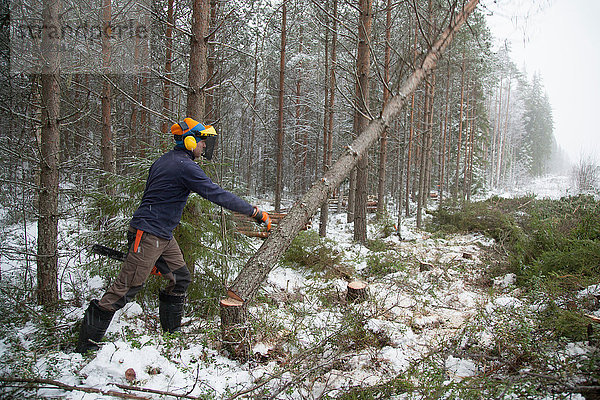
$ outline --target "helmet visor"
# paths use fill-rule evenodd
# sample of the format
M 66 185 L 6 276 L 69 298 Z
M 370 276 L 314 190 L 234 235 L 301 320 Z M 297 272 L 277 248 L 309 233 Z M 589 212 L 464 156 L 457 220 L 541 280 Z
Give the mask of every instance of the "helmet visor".
M 216 136 L 211 136 L 207 137 L 202 138 L 206 144 L 205 148 L 202 154 L 203 157 L 207 160 L 211 160 L 212 158 L 216 143 Z

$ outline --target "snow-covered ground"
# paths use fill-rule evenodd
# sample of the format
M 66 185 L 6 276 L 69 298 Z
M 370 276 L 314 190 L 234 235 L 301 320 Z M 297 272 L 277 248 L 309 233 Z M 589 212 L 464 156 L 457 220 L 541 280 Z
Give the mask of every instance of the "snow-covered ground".
M 368 283 L 369 299 L 354 305 L 344 301 L 348 276 L 326 274 L 283 265 L 274 268 L 257 299 L 250 308 L 250 321 L 253 327 L 253 360 L 248 362 L 232 361 L 220 352 L 218 317 L 209 321 L 189 315 L 181 336 L 169 337 L 148 329 L 148 314 L 155 319 L 159 310 L 145 310 L 135 301 L 116 313 L 107 334 L 107 341 L 95 355 L 89 356 L 55 350 L 38 352 L 34 344 L 38 327 L 32 322 L 20 327 L 13 340 L 0 342 L 0 357 L 5 361 L 0 366 L 0 376 L 24 376 L 16 365 L 28 365 L 27 377 L 49 378 L 69 385 L 125 393 L 123 386 L 135 385 L 148 390 L 134 393 L 143 398 L 169 398 L 164 392 L 202 398 L 243 398 L 242 393 L 259 398 L 292 399 L 316 399 L 328 395 L 334 397 L 351 387 L 375 385 L 394 378 L 438 350 L 443 343 L 465 336 L 464 328 L 469 321 L 522 306 L 513 275 L 499 276 L 491 285 L 482 281 L 483 272 L 488 266 L 486 251 L 494 243 L 481 235 L 452 235 L 439 238 L 415 228 L 413 220 L 407 218 L 401 228 L 404 242 L 393 236 L 383 239 L 387 250 L 375 252 L 352 241 L 352 226 L 346 223 L 345 215 L 333 214 L 327 232 L 333 249 L 340 253 L 344 270 Z M 61 257 L 61 279 L 65 282 L 86 282 L 87 286 L 77 288 L 85 293 L 98 293 L 106 282 L 97 277 L 88 279 L 76 266 L 83 254 Z M 446 385 L 483 373 L 472 360 L 448 354 L 442 361 L 447 372 Z M 536 181 L 518 194 L 536 194 L 541 197 L 559 197 L 569 193 L 567 178 L 552 178 Z M 44 387 L 34 394 L 40 398 L 89 399 L 108 398 L 101 394 Z M 34 274 L 34 261 L 1 257 L 2 281 L 21 274 L 25 266 Z M 21 226 L 4 230 L 2 239 L 6 248 L 24 248 L 25 234 Z M 377 274 L 371 274 L 369 260 L 392 260 L 395 270 Z M 61 225 L 62 244 L 66 246 L 80 227 L 73 221 Z M 82 317 L 86 304 L 65 311 L 65 323 L 71 326 Z M 27 243 L 30 253 L 35 247 L 35 224 L 27 225 Z M 378 343 L 353 344 L 355 331 Z M 493 333 L 491 327 L 476 334 L 483 346 Z M 571 344 L 571 353 L 590 351 L 584 344 Z M 126 370 L 135 370 L 135 381 L 126 380 Z M 14 359 L 15 355 L 32 358 L 29 363 Z M 374 225 L 370 225 L 370 238 L 378 234 Z M 73 298 L 73 293 L 63 293 L 63 298 Z M 396 399 L 414 398 L 399 394 Z M 586 289 L 598 293 L 597 286 Z M 571 399 L 584 399 L 576 394 Z

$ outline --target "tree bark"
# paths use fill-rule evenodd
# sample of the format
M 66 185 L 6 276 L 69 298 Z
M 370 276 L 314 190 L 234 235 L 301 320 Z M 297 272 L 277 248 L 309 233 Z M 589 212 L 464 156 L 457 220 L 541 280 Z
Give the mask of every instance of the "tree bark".
M 60 60 L 59 56 L 60 36 L 51 33 L 56 30 L 60 31 L 60 20 L 61 4 L 60 0 L 43 0 L 43 22 L 45 27 L 52 27 L 42 30 L 42 47 L 41 52 L 42 74 L 41 78 L 42 92 L 41 99 L 42 113 L 41 141 L 40 146 L 40 176 L 37 262 L 37 303 L 48 309 L 53 308 L 58 301 L 58 254 L 57 250 L 58 228 L 58 206 L 60 131 L 59 121 L 60 115 Z
M 205 103 L 205 96 L 204 89 L 207 79 L 207 48 L 206 37 L 208 33 L 209 17 L 209 13 L 210 9 L 208 0 L 194 0 L 192 14 L 192 33 L 190 41 L 190 53 L 188 83 L 187 107 L 187 116 L 191 117 L 199 121 L 204 121 Z
M 286 2 L 284 0 L 282 6 L 281 40 L 280 61 L 279 82 L 278 105 L 278 120 L 277 141 L 276 150 L 277 154 L 276 169 L 275 198 L 275 212 L 281 212 L 281 203 L 283 188 L 283 168 L 284 136 L 284 115 L 283 111 L 284 101 L 285 60 L 286 32 L 287 13 Z
M 256 108 L 258 92 L 258 72 L 259 56 L 258 58 L 259 50 L 259 35 L 257 31 L 255 46 L 254 57 L 253 89 L 252 102 L 252 113 L 250 135 L 250 147 L 248 157 L 246 181 L 250 195 L 254 195 L 256 192 L 256 188 L 252 181 L 253 173 L 252 174 L 255 163 L 254 155 L 255 149 L 254 150 L 256 130 L 256 116 L 257 112 Z
M 408 142 L 408 149 L 406 167 L 406 181 L 405 204 L 405 216 L 408 217 L 410 216 L 410 198 L 411 168 L 414 132 L 414 124 L 415 102 L 415 95 L 414 90 L 411 94 L 410 126 L 410 132 Z M 413 47 L 413 66 L 417 67 L 416 66 L 417 40 L 417 21 L 415 21 L 415 27 Z
M 465 79 L 464 79 L 466 67 L 465 62 L 465 55 L 463 50 L 463 59 L 461 73 L 461 92 L 460 101 L 459 124 L 458 132 L 457 151 L 456 159 L 455 178 L 455 185 L 454 198 L 458 199 L 459 184 L 460 178 L 460 158 L 461 152 L 462 134 L 463 122 L 464 108 L 464 104 Z
M 459 13 L 455 14 L 450 23 L 431 48 L 420 67 L 414 71 L 401 87 L 397 95 L 393 96 L 387 106 L 383 108 L 380 116 L 372 120 L 355 140 L 347 147 L 338 160 L 320 180 L 314 183 L 305 195 L 291 208 L 286 217 L 281 220 L 277 229 L 269 237 L 255 254 L 250 258 L 232 284 L 228 292 L 231 297 L 237 298 L 247 303 L 253 298 L 280 256 L 284 254 L 294 238 L 315 213 L 328 196 L 347 176 L 356 165 L 360 157 L 366 154 L 368 149 L 378 138 L 386 127 L 396 118 L 407 103 L 410 95 L 425 77 L 428 72 L 435 68 L 441 54 L 451 41 L 455 33 L 477 6 L 478 0 L 470 0 Z
M 380 140 L 379 163 L 378 180 L 377 201 L 377 213 L 380 218 L 386 210 L 385 201 L 386 166 L 387 160 L 387 128 L 383 133 Z M 389 89 L 390 79 L 390 71 L 391 45 L 390 41 L 391 37 L 391 14 L 392 2 L 391 0 L 387 0 L 386 9 L 385 47 L 384 64 L 384 77 L 383 100 L 383 108 L 389 100 L 390 93 Z
M 215 95 L 215 91 L 214 87 L 219 85 L 218 77 L 216 80 L 216 61 L 217 57 L 214 44 L 215 39 L 214 34 L 210 37 L 206 37 L 205 39 L 207 43 L 207 88 L 205 98 L 205 104 L 204 119 L 206 123 L 213 124 L 214 122 L 219 120 L 219 114 L 217 109 L 218 103 Z M 218 3 L 216 0 L 210 0 L 210 17 L 207 31 L 213 32 L 217 25 Z M 236 160 L 240 160 L 237 157 Z
M 328 147 L 331 134 L 329 123 L 329 81 L 331 78 L 328 73 L 333 66 L 329 61 L 329 18 L 326 14 L 325 39 L 325 97 L 323 111 L 323 175 L 327 172 L 330 162 L 328 159 L 329 151 Z M 329 218 L 329 205 L 326 200 L 321 207 L 319 222 L 319 236 L 323 237 L 327 236 L 327 222 Z M 327 9 L 329 13 L 329 0 L 327 2 Z M 331 89 L 334 90 L 333 86 Z
M 364 131 L 369 122 L 369 84 L 370 62 L 370 48 L 369 44 L 371 35 L 372 19 L 372 0 L 359 0 L 360 15 L 359 16 L 359 36 L 357 55 L 357 84 L 355 116 L 356 125 L 355 130 L 357 134 Z M 366 152 L 360 156 L 357 166 L 354 225 L 354 241 L 365 244 L 367 241 L 367 209 L 368 177 L 368 154 Z
M 170 122 L 169 118 L 172 112 L 171 106 L 172 74 L 173 48 L 174 9 L 174 0 L 168 0 L 167 11 L 167 16 L 165 36 L 166 41 L 165 58 L 165 79 L 163 81 L 163 113 L 164 117 L 161 128 L 164 137 L 170 132 Z
M 102 69 L 103 77 L 101 98 L 102 120 L 101 154 L 102 160 L 102 169 L 105 174 L 104 178 L 100 182 L 100 186 L 107 194 L 112 195 L 115 193 L 114 185 L 109 184 L 107 177 L 115 172 L 115 163 L 112 138 L 111 119 L 111 86 L 108 77 L 111 61 L 111 0 L 102 0 L 102 32 L 101 36 L 102 58 Z
M 448 58 L 446 87 L 445 106 L 443 130 L 441 152 L 440 156 L 441 160 L 440 164 L 439 191 L 439 206 L 441 207 L 444 199 L 445 181 L 445 176 L 447 140 L 449 123 L 449 99 L 451 87 L 450 84 L 450 59 Z
M 295 150 L 294 171 L 295 194 L 299 195 L 305 191 L 306 177 L 306 167 L 307 149 L 306 142 L 307 136 L 306 132 L 303 132 L 302 125 L 303 116 L 302 113 L 302 84 L 303 62 L 300 60 L 297 68 L 296 69 L 295 105 L 294 152 Z M 301 24 L 299 35 L 299 45 L 298 54 L 303 54 L 303 27 Z

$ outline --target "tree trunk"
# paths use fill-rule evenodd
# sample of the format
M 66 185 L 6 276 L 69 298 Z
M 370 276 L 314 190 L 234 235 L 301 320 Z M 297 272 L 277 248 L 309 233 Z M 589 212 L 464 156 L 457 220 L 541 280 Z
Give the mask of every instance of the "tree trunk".
M 308 137 L 302 128 L 302 82 L 303 64 L 301 59 L 297 68 L 296 69 L 295 105 L 294 152 L 295 155 L 294 160 L 294 178 L 295 194 L 299 195 L 305 191 L 306 163 L 306 154 L 305 139 Z M 299 40 L 299 45 L 298 54 L 303 54 L 303 27 L 300 25 Z
M 499 110 L 498 117 L 498 143 L 498 147 L 497 152 L 498 156 L 497 161 L 497 173 L 496 182 L 500 183 L 502 168 L 503 161 L 504 157 L 504 138 L 508 137 L 508 133 L 507 128 L 508 128 L 509 110 L 510 101 L 511 83 L 512 80 L 509 75 L 509 79 L 507 91 L 506 109 L 504 129 L 502 131 L 500 128 L 500 120 L 502 112 Z
M 410 132 L 408 142 L 408 150 L 406 166 L 406 182 L 405 205 L 405 216 L 408 217 L 410 216 L 410 198 L 411 168 L 414 132 L 414 123 L 415 101 L 415 95 L 414 90 L 411 94 L 410 126 Z M 415 21 L 415 27 L 413 47 L 413 64 L 416 68 L 417 39 L 418 21 Z
M 165 38 L 166 38 L 165 61 L 165 79 L 163 81 L 163 114 L 164 118 L 162 124 L 161 131 L 165 137 L 169 133 L 171 124 L 169 118 L 172 114 L 171 103 L 171 88 L 172 72 L 173 50 L 173 39 L 174 17 L 174 0 L 168 0 L 168 5 Z
M 385 203 L 385 190 L 386 174 L 387 152 L 387 129 L 382 135 L 380 140 L 379 163 L 378 179 L 377 204 L 377 213 L 380 218 L 386 210 Z M 386 11 L 385 51 L 384 62 L 384 77 L 383 100 L 383 108 L 388 103 L 390 94 L 389 88 L 390 80 L 390 70 L 391 48 L 390 37 L 391 39 L 391 14 L 392 2 L 391 0 L 387 0 Z
M 253 196 L 256 192 L 256 188 L 252 181 L 253 171 L 254 167 L 256 166 L 254 156 L 255 148 L 254 150 L 256 130 L 256 116 L 257 112 L 256 108 L 258 91 L 258 70 L 259 56 L 258 58 L 259 50 L 259 34 L 257 33 L 255 45 L 254 60 L 253 90 L 252 103 L 252 111 L 249 150 L 247 167 L 246 184 L 248 185 L 249 193 Z
M 471 92 L 469 87 L 470 79 L 470 73 L 467 77 L 467 92 L 466 97 L 467 101 L 466 106 L 466 113 L 465 120 L 466 124 L 465 129 L 465 146 L 464 155 L 465 153 L 463 172 L 463 179 L 462 196 L 463 200 L 468 201 L 469 196 L 467 192 L 467 185 L 469 164 L 470 148 L 470 137 L 471 115 L 470 102 L 471 96 Z
M 280 61 L 279 82 L 278 105 L 278 118 L 277 141 L 276 151 L 277 153 L 276 172 L 275 195 L 275 212 L 281 212 L 281 203 L 283 188 L 283 163 L 284 141 L 284 113 L 283 109 L 284 105 L 284 89 L 285 67 L 286 26 L 287 14 L 286 1 L 284 0 L 282 6 L 281 40 Z
M 114 186 L 107 181 L 109 175 L 114 174 L 115 168 L 115 163 L 113 147 L 111 123 L 111 85 L 108 79 L 111 61 L 111 0 L 102 0 L 102 32 L 101 36 L 102 58 L 102 71 L 103 75 L 101 99 L 102 119 L 101 153 L 102 161 L 102 169 L 105 174 L 104 178 L 100 182 L 101 188 L 108 194 L 112 196 L 115 192 Z
M 371 39 L 372 13 L 372 0 L 359 0 L 360 15 L 359 16 L 359 38 L 357 56 L 357 75 L 358 79 L 357 86 L 355 115 L 356 126 L 355 130 L 357 134 L 365 130 L 369 122 L 369 88 L 370 56 L 369 43 Z M 366 208 L 367 204 L 368 182 L 368 154 L 365 152 L 359 159 L 357 166 L 354 229 L 354 240 L 364 245 L 367 241 L 367 212 Z
M 213 124 L 214 122 L 219 120 L 217 109 L 217 104 L 214 87 L 219 83 L 218 78 L 215 80 L 216 72 L 216 60 L 217 58 L 214 43 L 214 34 L 210 37 L 206 36 L 207 48 L 207 88 L 205 98 L 205 104 L 204 119 L 207 124 Z M 210 0 L 210 17 L 207 31 L 213 32 L 216 27 L 217 23 L 218 2 L 215 0 Z
M 460 178 L 460 169 L 459 171 L 460 163 L 461 148 L 462 136 L 463 120 L 464 110 L 464 104 L 465 78 L 464 80 L 466 66 L 465 65 L 465 55 L 463 50 L 463 59 L 461 71 L 461 92 L 460 101 L 459 124 L 458 132 L 457 153 L 456 158 L 455 181 L 455 185 L 454 198 L 458 199 L 459 184 Z
M 444 199 L 445 181 L 445 174 L 447 146 L 447 141 L 449 122 L 449 99 L 451 87 L 450 84 L 450 61 L 448 58 L 446 88 L 444 120 L 442 140 L 441 153 L 440 157 L 441 159 L 440 165 L 439 190 L 439 206 L 441 207 Z
M 190 43 L 190 54 L 188 83 L 187 106 L 187 116 L 191 117 L 199 121 L 204 121 L 205 103 L 205 95 L 204 90 L 207 79 L 207 48 L 206 37 L 208 33 L 209 17 L 210 8 L 209 5 L 209 0 L 193 0 L 192 25 Z
M 399 147 L 398 158 L 398 181 L 399 179 L 397 190 L 398 196 L 398 206 L 397 210 L 398 214 L 397 218 L 396 231 L 399 238 L 402 239 L 401 232 L 402 221 L 403 201 L 403 193 L 404 187 L 403 182 L 404 172 L 404 168 L 406 168 L 405 158 L 405 154 L 407 143 L 407 137 L 406 130 L 403 130 L 403 137 L 401 146 L 400 144 L 400 140 L 398 136 Z
M 330 20 L 326 15 L 325 40 L 324 52 L 325 54 L 325 68 L 324 85 L 325 91 L 324 102 L 323 125 L 323 175 L 327 172 L 329 166 L 328 157 L 328 146 L 330 133 L 329 128 L 329 88 L 330 90 L 329 81 L 330 77 L 329 72 L 332 67 L 329 61 L 329 28 Z M 321 207 L 320 213 L 319 232 L 320 237 L 326 237 L 327 233 L 327 229 L 329 205 L 326 200 Z M 327 2 L 327 10 L 329 13 L 329 0 Z
M 336 88 L 336 76 L 337 54 L 337 30 L 338 8 L 338 0 L 333 0 L 333 17 L 332 36 L 331 61 L 329 87 L 329 103 L 327 120 L 328 118 L 328 138 L 326 147 L 327 161 L 327 168 L 324 173 L 331 167 L 333 154 L 333 137 L 334 115 L 335 96 Z M 343 198 L 343 194 L 340 186 L 338 195 Z
M 57 249 L 58 227 L 58 204 L 60 132 L 59 120 L 60 116 L 60 61 L 59 56 L 60 36 L 52 34 L 53 29 L 43 29 L 41 54 L 42 72 L 41 80 L 42 90 L 41 102 L 42 110 L 42 118 L 40 156 L 40 173 L 37 266 L 37 303 L 48 309 L 53 308 L 58 301 L 58 254 Z M 61 4 L 60 0 L 43 0 L 43 26 L 60 28 L 60 20 Z
M 376 141 L 383 131 L 399 114 L 406 104 L 410 95 L 424 78 L 426 74 L 434 68 L 441 54 L 451 41 L 454 34 L 476 7 L 478 0 L 470 0 L 461 12 L 455 14 L 451 20 L 450 25 L 440 36 L 426 56 L 420 68 L 416 69 L 401 87 L 397 95 L 393 96 L 388 104 L 382 111 L 379 117 L 372 120 L 355 140 L 347 148 L 337 161 L 321 179 L 314 183 L 305 195 L 291 208 L 286 217 L 281 220 L 277 228 L 262 245 L 258 251 L 250 258 L 234 281 L 228 292 L 231 297 L 238 298 L 246 303 L 252 299 L 281 255 L 285 252 L 295 237 L 315 213 L 331 192 L 336 189 L 356 165 L 360 157 L 366 154 L 370 146 Z

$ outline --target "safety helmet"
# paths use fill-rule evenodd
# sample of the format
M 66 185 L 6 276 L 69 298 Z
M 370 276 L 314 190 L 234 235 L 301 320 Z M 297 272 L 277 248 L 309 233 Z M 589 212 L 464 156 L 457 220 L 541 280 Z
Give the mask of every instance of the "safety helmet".
M 209 161 L 212 157 L 216 141 L 217 133 L 215 129 L 210 125 L 204 125 L 189 117 L 184 119 L 184 121 L 171 125 L 171 132 L 173 135 L 177 146 L 182 147 L 190 151 L 194 150 L 200 140 L 204 140 L 206 143 L 205 150 L 201 155 Z

